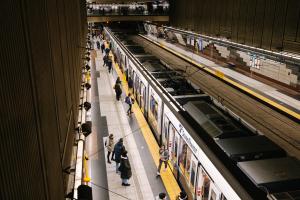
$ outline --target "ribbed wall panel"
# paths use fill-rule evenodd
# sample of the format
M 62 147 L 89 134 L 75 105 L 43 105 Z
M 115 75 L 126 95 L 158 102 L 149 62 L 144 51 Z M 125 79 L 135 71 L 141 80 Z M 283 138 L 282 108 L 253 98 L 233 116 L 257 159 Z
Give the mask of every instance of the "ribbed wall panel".
M 200 33 L 215 36 L 227 37 L 233 41 L 267 49 L 278 50 L 284 49 L 283 50 L 295 52 L 300 52 L 300 14 L 300 0 L 211 0 L 199 0 L 196 2 L 192 0 L 188 1 L 184 0 L 170 0 L 170 24 L 175 27 L 193 30 Z M 198 14 L 191 15 L 196 12 Z
M 1 4 L 0 17 L 1 21 L 0 44 L 0 95 L 1 115 L 0 138 L 1 142 L 0 149 L 0 199 L 35 199 L 39 200 L 46 199 L 64 199 L 64 193 L 66 178 L 62 171 L 70 164 L 72 146 L 74 142 L 74 128 L 77 122 L 81 68 L 83 64 L 82 56 L 84 49 L 78 47 L 85 45 L 86 24 L 85 3 L 81 0 L 41 0 L 14 1 L 4 0 Z

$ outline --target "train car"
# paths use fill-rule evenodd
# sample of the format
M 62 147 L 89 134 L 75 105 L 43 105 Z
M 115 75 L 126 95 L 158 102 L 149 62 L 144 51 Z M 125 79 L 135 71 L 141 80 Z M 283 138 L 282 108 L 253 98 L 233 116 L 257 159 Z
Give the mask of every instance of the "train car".
M 299 161 L 286 156 L 286 152 L 263 136 L 257 135 L 254 129 L 236 115 L 222 106 L 214 99 L 195 88 L 177 72 L 171 70 L 162 62 L 148 54 L 142 49 L 137 50 L 124 45 L 106 29 L 107 33 L 115 43 L 117 48 L 123 48 L 122 52 L 128 60 L 128 70 L 130 75 L 134 80 L 134 89 L 137 102 L 141 108 L 159 144 L 166 144 L 170 152 L 169 166 L 182 187 L 188 194 L 190 199 L 205 200 L 246 199 L 282 199 L 283 195 L 292 197 L 296 197 L 300 190 L 299 177 L 300 168 Z

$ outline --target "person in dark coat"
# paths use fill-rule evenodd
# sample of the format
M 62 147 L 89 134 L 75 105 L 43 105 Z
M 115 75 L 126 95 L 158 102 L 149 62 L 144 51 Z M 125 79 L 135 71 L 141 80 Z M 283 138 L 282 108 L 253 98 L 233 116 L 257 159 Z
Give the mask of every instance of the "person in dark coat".
M 116 100 L 119 101 L 122 94 L 121 84 L 120 83 L 116 83 L 114 87 L 116 95 Z
M 104 55 L 103 60 L 103 66 L 107 65 L 108 59 L 108 55 Z
M 105 50 L 106 55 L 109 55 L 110 51 L 109 47 L 108 49 L 107 47 Z
M 130 186 L 130 184 L 128 182 L 132 175 L 131 167 L 130 164 L 129 160 L 127 156 L 127 151 L 124 151 L 121 156 L 121 163 L 119 169 L 119 170 L 121 173 L 122 185 L 125 186 Z
M 116 163 L 116 173 L 120 172 L 119 171 L 119 168 L 121 160 L 121 156 L 122 154 L 125 150 L 125 146 L 123 144 L 123 138 L 119 138 L 121 139 L 115 144 L 113 153 L 114 159 Z
M 121 82 L 120 77 L 117 77 L 115 84 L 121 84 Z
M 103 54 L 105 47 L 104 41 L 101 46 L 101 51 Z
M 109 74 L 111 72 L 112 68 L 112 60 L 110 56 L 107 61 L 107 63 Z
M 128 79 L 128 88 L 130 92 L 134 92 L 132 91 L 133 89 L 133 81 L 130 76 Z

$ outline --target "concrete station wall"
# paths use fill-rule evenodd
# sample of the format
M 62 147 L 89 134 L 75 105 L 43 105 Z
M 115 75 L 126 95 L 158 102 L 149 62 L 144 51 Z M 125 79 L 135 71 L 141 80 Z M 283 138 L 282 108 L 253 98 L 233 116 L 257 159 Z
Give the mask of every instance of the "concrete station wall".
M 216 37 L 226 38 L 239 43 L 275 51 L 281 50 L 300 53 L 300 0 L 206 0 L 192 0 L 188 1 L 182 0 L 170 0 L 170 25 L 194 31 L 199 33 Z M 299 66 L 292 66 L 263 59 L 260 63 L 260 69 L 252 68 L 250 70 L 262 75 L 292 86 L 299 85 L 300 77 Z M 233 53 L 238 56 L 240 61 L 243 61 L 246 66 L 250 66 L 250 55 L 245 52 L 231 52 L 232 50 L 213 44 L 221 55 L 228 60 L 229 54 Z
M 172 26 L 179 27 L 195 31 L 204 34 L 216 36 L 225 37 L 233 41 L 249 45 L 267 49 L 300 52 L 300 0 L 225 0 L 192 0 L 188 1 L 184 0 L 170 0 L 170 23 Z
M 0 95 L 1 115 L 0 138 L 0 199 L 46 199 L 55 200 L 64 199 L 66 183 L 66 174 L 62 170 L 70 164 L 72 146 L 74 142 L 74 128 L 77 122 L 81 69 L 83 62 L 82 58 L 84 50 L 79 46 L 85 46 L 86 29 L 86 12 L 84 0 L 1 0 L 0 17 L 1 21 L 0 26 Z

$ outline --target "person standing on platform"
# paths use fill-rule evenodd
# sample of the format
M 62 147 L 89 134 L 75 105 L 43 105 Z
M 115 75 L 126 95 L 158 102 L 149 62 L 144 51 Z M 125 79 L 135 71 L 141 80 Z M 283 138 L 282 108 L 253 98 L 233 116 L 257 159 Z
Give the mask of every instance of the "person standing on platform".
M 121 84 L 121 82 L 120 77 L 117 77 L 115 84 Z
M 110 134 L 107 141 L 106 140 L 105 145 L 106 147 L 108 152 L 107 153 L 107 161 L 110 165 L 111 164 L 110 157 L 111 152 L 113 151 L 114 143 L 114 139 L 113 134 Z
M 121 156 L 122 154 L 125 150 L 125 146 L 123 144 L 123 138 L 120 138 L 119 140 L 114 147 L 114 149 L 113 153 L 114 159 L 116 163 L 116 173 L 120 172 L 119 171 L 119 168 L 121 160 Z
M 128 79 L 128 86 L 129 92 L 133 92 L 133 81 L 130 76 Z
M 160 173 L 161 167 L 163 162 L 165 166 L 165 167 L 164 171 L 165 169 L 166 171 L 169 157 L 169 152 L 167 148 L 165 148 L 165 145 L 162 145 L 159 151 L 160 156 L 158 169 L 157 174 L 159 177 Z
M 108 69 L 109 73 L 111 72 L 112 68 L 112 60 L 111 56 L 109 56 L 107 62 Z
M 132 110 L 132 104 L 134 104 L 134 99 L 131 98 L 131 94 L 130 92 L 126 98 L 125 99 L 126 104 L 127 103 L 129 107 L 127 111 L 127 115 L 131 115 L 133 113 Z
M 121 160 L 119 170 L 121 173 L 122 185 L 125 186 L 130 186 L 130 184 L 128 182 L 132 175 L 131 167 L 130 164 L 129 160 L 127 156 L 127 152 L 126 150 L 122 153 L 121 158 Z
M 110 50 L 109 48 L 105 48 L 105 52 L 107 56 L 108 54 L 109 56 Z
M 103 60 L 103 66 L 107 65 L 108 57 L 108 55 L 104 55 Z
M 103 41 L 101 46 L 101 50 L 102 54 L 103 54 L 105 47 L 104 41 Z
M 122 94 L 122 90 L 121 85 L 120 83 L 116 83 L 114 87 L 116 95 L 116 100 L 119 101 Z

